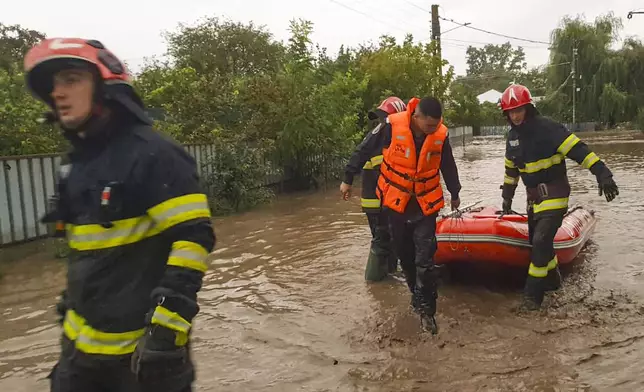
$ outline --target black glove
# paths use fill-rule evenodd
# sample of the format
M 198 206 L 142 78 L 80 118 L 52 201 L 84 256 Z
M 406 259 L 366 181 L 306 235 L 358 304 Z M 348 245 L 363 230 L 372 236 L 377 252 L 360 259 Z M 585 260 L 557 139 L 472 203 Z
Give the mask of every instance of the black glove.
M 503 199 L 502 206 L 502 211 L 504 215 L 507 214 L 511 214 L 512 212 L 512 199 Z
M 612 174 L 608 168 L 604 168 L 604 170 L 596 176 L 598 184 L 599 192 L 599 197 L 603 194 L 608 202 L 612 201 L 619 193 L 618 187 L 612 177 Z
M 131 359 L 131 370 L 135 375 L 139 383 L 150 390 L 181 391 L 191 384 L 194 379 L 194 369 L 190 360 L 187 344 L 187 336 L 177 338 L 177 332 L 159 325 L 149 325 L 146 329 L 144 334 L 139 341 Z
M 66 312 L 68 308 L 66 302 L 67 298 L 66 294 L 66 290 L 65 290 L 61 292 L 61 298 L 59 301 L 56 305 L 56 312 L 59 317 L 58 319 L 57 317 L 57 322 L 62 326 L 63 322 Z

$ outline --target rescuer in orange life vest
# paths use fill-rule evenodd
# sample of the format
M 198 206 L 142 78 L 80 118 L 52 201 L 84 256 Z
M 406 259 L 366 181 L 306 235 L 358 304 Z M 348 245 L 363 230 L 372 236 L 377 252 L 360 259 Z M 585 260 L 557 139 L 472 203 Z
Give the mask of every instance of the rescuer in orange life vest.
M 504 183 L 502 184 L 503 213 L 512 213 L 511 207 L 516 188 L 520 177 L 526 186 L 528 206 L 529 241 L 532 245 L 528 275 L 524 290 L 524 297 L 520 308 L 524 310 L 536 310 L 540 308 L 546 291 L 557 290 L 561 284 L 561 279 L 557 257 L 554 250 L 554 238 L 568 209 L 568 203 L 571 189 L 568 180 L 565 162 L 567 156 L 595 175 L 599 186 L 599 195 L 604 194 L 607 201 L 611 201 L 620 193 L 611 172 L 595 153 L 589 150 L 588 146 L 561 124 L 541 116 L 534 105 L 530 92 L 525 86 L 514 84 L 506 89 L 501 98 L 500 106 L 511 127 L 506 142 Z
M 383 161 L 377 187 L 378 197 L 388 212 L 390 227 L 396 253 L 400 261 L 412 298 L 412 308 L 420 314 L 423 325 L 434 334 L 439 331 L 435 319 L 437 292 L 437 277 L 433 257 L 437 249 L 435 232 L 438 212 L 445 205 L 440 179 L 441 172 L 451 197 L 451 208 L 456 209 L 460 204 L 459 194 L 461 187 L 455 162 L 449 140 L 447 127 L 442 124 L 442 106 L 436 98 L 426 97 L 421 100 L 414 98 L 409 101 L 405 112 L 389 115 L 386 124 L 370 133 L 353 154 L 345 172 L 345 179 L 341 186 L 341 192 L 345 195 L 349 193 L 354 176 L 376 151 L 382 151 Z
M 362 168 L 362 182 L 361 203 L 362 211 L 366 214 L 372 235 L 372 239 L 365 271 L 365 281 L 379 281 L 385 278 L 388 274 L 397 271 L 397 259 L 392 248 L 392 243 L 387 216 L 381 207 L 380 200 L 377 196 L 376 189 L 383 157 L 381 151 L 373 151 L 374 155 L 369 158 Z M 365 136 L 362 143 L 367 142 L 371 134 L 384 125 L 388 115 L 404 111 L 406 107 L 405 103 L 400 98 L 391 96 L 383 100 L 375 110 L 369 112 L 367 117 L 371 120 L 378 120 L 379 124 Z M 346 170 L 350 171 L 355 162 L 350 161 Z M 349 198 L 349 193 L 345 193 L 345 197 Z

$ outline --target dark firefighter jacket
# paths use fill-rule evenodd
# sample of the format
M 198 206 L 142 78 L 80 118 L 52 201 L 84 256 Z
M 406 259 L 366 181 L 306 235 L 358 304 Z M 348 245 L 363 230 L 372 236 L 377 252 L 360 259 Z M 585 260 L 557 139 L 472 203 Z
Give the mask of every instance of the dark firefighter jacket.
M 391 124 L 386 124 L 380 125 L 373 129 L 356 148 L 345 168 L 345 173 L 344 182 L 352 185 L 354 176 L 359 174 L 366 162 L 373 162 L 375 157 L 376 162 L 382 163 L 382 152 L 384 148 L 388 148 L 391 144 L 392 132 Z M 448 191 L 453 199 L 457 199 L 461 188 L 456 164 L 453 155 L 451 146 L 447 137 L 442 150 L 441 159 L 441 172 Z M 409 203 L 404 215 L 412 216 L 423 215 L 417 201 Z M 417 155 L 419 155 L 426 135 L 418 137 L 414 135 L 414 139 Z M 376 182 L 379 174 L 375 175 Z
M 526 186 L 528 197 L 528 201 L 533 203 L 533 210 L 536 216 L 550 212 L 560 213 L 567 210 L 570 192 L 565 161 L 566 156 L 597 175 L 605 169 L 605 165 L 594 152 L 590 151 L 587 145 L 563 125 L 538 115 L 518 126 L 513 126 L 509 132 L 506 143 L 504 184 L 502 186 L 502 198 L 512 200 L 520 177 Z
M 64 335 L 75 344 L 76 349 L 95 358 L 115 358 L 133 353 L 147 323 L 158 324 L 177 332 L 177 336 L 187 337 L 194 317 L 198 313 L 197 296 L 206 267 L 206 256 L 214 249 L 215 240 L 206 196 L 200 188 L 195 163 L 182 147 L 147 125 L 133 120 L 111 120 L 101 132 L 95 132 L 85 139 L 71 138 L 74 149 L 68 156 L 68 164 L 61 168 L 58 189 L 59 197 L 56 217 L 64 221 L 71 253 L 69 257 L 65 306 L 67 310 L 63 323 Z
M 362 167 L 363 171 L 362 174 L 361 206 L 364 213 L 380 213 L 380 199 L 377 198 L 376 191 L 377 184 L 380 171 L 380 166 L 383 161 L 382 151 L 374 151 L 374 155 L 370 157 Z M 363 141 L 364 142 L 375 129 L 378 129 L 384 125 L 379 123 L 374 130 L 368 132 Z

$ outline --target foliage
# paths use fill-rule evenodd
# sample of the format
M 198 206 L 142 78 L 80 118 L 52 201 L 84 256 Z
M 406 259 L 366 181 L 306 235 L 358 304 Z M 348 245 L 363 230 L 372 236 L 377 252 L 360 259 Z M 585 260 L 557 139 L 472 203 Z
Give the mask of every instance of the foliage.
M 213 214 L 222 214 L 244 210 L 253 207 L 270 199 L 273 193 L 262 185 L 268 173 L 262 152 L 256 148 L 250 148 L 240 141 L 217 139 L 215 143 L 215 153 L 204 162 L 204 168 L 203 182 L 210 196 L 209 200 Z

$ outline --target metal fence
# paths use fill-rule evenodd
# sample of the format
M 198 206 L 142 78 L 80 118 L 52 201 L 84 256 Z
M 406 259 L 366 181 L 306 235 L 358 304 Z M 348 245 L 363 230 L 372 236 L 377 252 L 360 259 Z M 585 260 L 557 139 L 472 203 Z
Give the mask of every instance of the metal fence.
M 486 136 L 505 135 L 509 129 L 509 125 L 500 125 L 496 126 L 482 126 L 480 129 L 480 136 Z M 570 123 L 562 123 L 572 132 L 580 132 L 595 131 L 598 127 L 596 122 L 586 122 L 582 123 L 578 123 L 574 124 Z
M 49 235 L 51 228 L 39 222 L 46 212 L 49 200 L 55 193 L 55 183 L 56 173 L 62 157 L 58 154 L 21 156 L 11 157 L 0 157 L 0 247 L 11 244 L 39 238 Z M 187 145 L 186 149 L 196 160 L 198 171 L 202 178 L 208 177 L 211 173 L 212 168 L 207 162 L 217 153 L 214 145 Z M 316 175 L 315 168 L 324 165 L 325 173 L 341 172 L 345 160 L 333 158 L 326 159 L 321 154 L 307 158 L 307 166 L 311 167 L 311 175 Z M 288 180 L 288 175 L 284 174 L 282 169 L 266 161 L 267 173 L 261 185 L 268 186 Z M 467 127 L 450 129 L 450 139 L 454 146 L 463 145 L 472 137 L 472 127 Z

